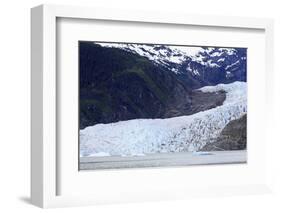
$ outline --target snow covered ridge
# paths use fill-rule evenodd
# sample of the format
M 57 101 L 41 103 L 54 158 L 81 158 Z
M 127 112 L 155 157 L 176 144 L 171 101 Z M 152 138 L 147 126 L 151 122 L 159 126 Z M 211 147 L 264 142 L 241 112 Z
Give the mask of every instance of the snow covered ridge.
M 233 48 L 206 48 L 191 46 L 182 46 L 160 45 L 138 44 L 116 43 L 99 43 L 95 42 L 95 44 L 101 45 L 102 47 L 117 48 L 143 56 L 147 58 L 157 64 L 164 66 L 174 72 L 178 73 L 177 65 L 179 65 L 187 61 L 191 61 L 196 62 L 202 65 L 213 68 L 216 67 L 220 67 L 220 63 L 224 60 L 224 55 L 233 55 L 237 51 Z M 211 58 L 217 58 L 222 57 L 217 61 Z
M 215 108 L 197 113 L 192 115 L 163 119 L 137 119 L 107 124 L 99 124 L 80 130 L 80 156 L 94 156 L 96 157 L 114 155 L 121 156 L 141 155 L 149 153 L 170 152 L 197 151 L 207 143 L 211 143 L 217 138 L 224 127 L 231 121 L 239 118 L 247 113 L 247 84 L 244 82 L 235 82 L 230 84 L 221 84 L 214 86 L 208 86 L 198 89 L 204 92 L 216 92 L 222 90 L 226 91 L 226 99 L 222 105 Z

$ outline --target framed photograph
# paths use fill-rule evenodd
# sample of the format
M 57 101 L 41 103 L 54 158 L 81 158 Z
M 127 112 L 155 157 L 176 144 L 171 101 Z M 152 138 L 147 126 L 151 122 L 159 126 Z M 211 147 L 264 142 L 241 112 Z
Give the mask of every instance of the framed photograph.
M 41 207 L 52 207 L 124 202 L 136 202 L 148 200 L 161 200 L 205 196 L 262 193 L 270 191 L 270 180 L 271 176 L 267 149 L 270 145 L 270 130 L 272 101 L 270 90 L 273 74 L 273 25 L 270 19 L 204 16 L 197 16 L 185 14 L 166 14 L 141 11 L 117 11 L 77 7 L 43 5 L 32 9 L 32 132 L 31 193 L 32 203 Z
M 163 44 L 115 43 L 105 42 L 79 41 L 79 140 L 80 170 L 154 167 L 171 166 L 180 166 L 208 164 L 246 163 L 247 133 L 247 48 L 192 46 L 169 45 Z

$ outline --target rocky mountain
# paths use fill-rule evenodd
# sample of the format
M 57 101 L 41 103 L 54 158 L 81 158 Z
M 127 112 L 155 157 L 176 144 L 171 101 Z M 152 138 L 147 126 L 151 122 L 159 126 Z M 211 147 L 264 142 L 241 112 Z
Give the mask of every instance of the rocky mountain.
M 171 46 L 155 45 L 143 45 L 84 42 L 79 42 L 79 61 L 80 115 L 80 129 L 100 123 L 108 123 L 139 118 L 166 118 L 184 115 L 188 115 L 221 105 L 225 99 L 225 92 L 205 93 L 193 89 L 206 85 L 211 85 L 228 80 L 232 80 L 222 73 L 222 78 L 215 77 L 219 65 L 227 70 L 233 70 L 233 74 L 237 72 L 235 67 L 243 63 L 242 58 L 240 63 L 231 65 L 230 61 L 237 59 L 238 50 L 232 50 L 221 48 L 218 50 L 221 57 L 228 61 L 230 65 L 221 64 L 215 53 L 209 49 L 199 48 L 193 50 L 188 47 L 189 52 L 181 48 Z M 215 55 L 212 60 L 203 55 L 207 53 L 210 55 Z M 200 57 L 196 56 L 200 53 Z M 242 72 L 239 67 L 239 72 Z
M 179 79 L 183 80 L 186 83 L 193 88 L 197 88 L 208 85 L 215 85 L 219 83 L 230 83 L 236 81 L 246 81 L 247 76 L 246 75 L 247 68 L 246 63 L 246 56 L 247 52 L 246 48 L 230 48 L 208 47 L 196 47 L 161 45 L 139 44 L 113 43 L 96 43 L 103 47 L 108 48 L 114 48 L 121 49 L 134 54 L 148 59 L 158 66 L 167 68 L 169 70 L 177 74 Z
M 216 138 L 215 142 L 206 144 L 201 150 L 202 151 L 214 151 L 235 150 L 242 150 L 246 149 L 247 139 L 247 116 L 246 114 L 238 119 L 230 121 L 221 132 L 219 136 Z

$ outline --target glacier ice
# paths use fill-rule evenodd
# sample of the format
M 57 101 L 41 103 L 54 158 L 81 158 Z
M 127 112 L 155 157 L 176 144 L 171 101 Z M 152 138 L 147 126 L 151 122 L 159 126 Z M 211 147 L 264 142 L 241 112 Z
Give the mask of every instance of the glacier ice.
M 188 151 L 195 152 L 208 143 L 212 143 L 217 137 L 225 126 L 231 121 L 239 118 L 247 113 L 247 83 L 243 82 L 236 82 L 229 84 L 219 84 L 215 86 L 208 86 L 198 89 L 203 92 L 217 92 L 222 90 L 226 92 L 226 99 L 222 105 L 214 108 L 191 115 L 162 119 L 136 119 L 106 124 L 99 124 L 87 127 L 80 131 L 80 156 L 107 156 L 111 155 L 126 156 L 134 156 L 152 153 L 167 152 L 181 152 Z

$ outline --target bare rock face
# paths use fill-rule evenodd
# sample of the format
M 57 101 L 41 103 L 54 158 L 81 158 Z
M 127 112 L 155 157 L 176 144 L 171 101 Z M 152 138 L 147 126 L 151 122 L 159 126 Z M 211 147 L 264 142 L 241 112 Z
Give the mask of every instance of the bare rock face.
M 222 131 L 220 135 L 216 140 L 215 142 L 206 145 L 200 150 L 203 151 L 214 151 L 235 150 L 242 150 L 246 149 L 247 133 L 247 115 L 245 115 L 240 118 L 236 120 L 230 121 Z

